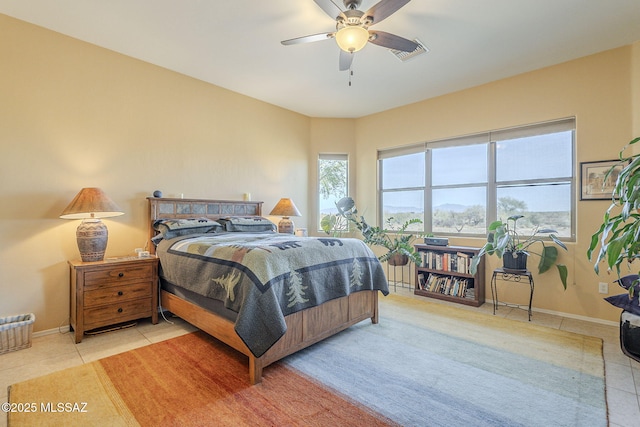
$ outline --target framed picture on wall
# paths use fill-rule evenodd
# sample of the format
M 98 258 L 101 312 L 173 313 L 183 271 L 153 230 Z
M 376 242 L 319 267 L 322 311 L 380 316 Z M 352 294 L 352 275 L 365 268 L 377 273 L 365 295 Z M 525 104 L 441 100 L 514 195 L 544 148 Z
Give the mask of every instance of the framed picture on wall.
M 617 160 L 607 160 L 605 161 L 581 162 L 581 200 L 611 200 L 614 187 L 618 176 L 620 172 L 628 163 Z M 607 176 L 607 174 L 613 167 L 613 171 Z

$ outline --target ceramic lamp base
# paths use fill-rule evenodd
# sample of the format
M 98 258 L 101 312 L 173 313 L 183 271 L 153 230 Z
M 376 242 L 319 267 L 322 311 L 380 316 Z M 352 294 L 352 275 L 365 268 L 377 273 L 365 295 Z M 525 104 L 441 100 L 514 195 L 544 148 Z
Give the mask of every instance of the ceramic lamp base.
M 279 221 L 278 226 L 278 232 L 281 233 L 290 234 L 294 234 L 295 228 L 294 223 L 291 219 L 287 217 L 284 217 Z
M 108 239 L 108 231 L 106 226 L 102 221 L 93 219 L 81 222 L 76 231 L 77 242 L 82 261 L 84 262 L 103 261 Z

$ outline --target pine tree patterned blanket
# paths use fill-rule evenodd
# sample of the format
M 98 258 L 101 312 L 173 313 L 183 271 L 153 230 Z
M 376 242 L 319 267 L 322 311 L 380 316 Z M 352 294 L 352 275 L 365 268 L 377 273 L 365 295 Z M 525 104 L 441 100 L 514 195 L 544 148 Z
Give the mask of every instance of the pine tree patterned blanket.
M 237 313 L 235 330 L 256 357 L 263 355 L 286 331 L 284 316 L 361 290 L 378 290 L 387 296 L 388 285 L 382 266 L 370 248 L 360 240 L 349 238 L 296 237 L 292 235 L 267 232 L 256 233 L 234 232 L 183 236 L 161 241 L 157 248 L 161 266 L 161 278 L 175 285 L 204 296 L 222 301 L 226 307 Z

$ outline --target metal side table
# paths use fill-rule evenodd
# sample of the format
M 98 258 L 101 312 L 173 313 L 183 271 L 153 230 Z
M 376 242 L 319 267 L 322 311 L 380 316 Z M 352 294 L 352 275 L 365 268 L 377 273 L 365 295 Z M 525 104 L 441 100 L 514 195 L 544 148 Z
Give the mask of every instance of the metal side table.
M 528 280 L 530 288 L 530 295 L 528 309 L 528 319 L 531 320 L 532 310 L 532 302 L 534 290 L 534 282 L 532 274 L 529 270 L 514 270 L 499 268 L 493 271 L 491 282 L 491 287 L 493 306 L 493 312 L 494 316 L 498 306 L 498 299 L 496 282 L 499 280 L 510 282 L 522 282 Z

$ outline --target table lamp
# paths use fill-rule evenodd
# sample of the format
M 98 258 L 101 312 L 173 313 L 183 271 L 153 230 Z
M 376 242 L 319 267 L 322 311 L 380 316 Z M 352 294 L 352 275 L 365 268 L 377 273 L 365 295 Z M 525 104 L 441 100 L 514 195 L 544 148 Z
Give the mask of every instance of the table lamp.
M 301 216 L 301 214 L 293 202 L 290 198 L 281 198 L 280 200 L 272 210 L 269 215 L 278 216 L 282 216 L 282 218 L 278 224 L 278 232 L 283 233 L 294 234 L 294 222 L 288 217 L 295 216 Z
M 100 188 L 83 188 L 65 209 L 59 217 L 63 219 L 81 219 L 83 220 L 78 227 L 76 233 L 78 248 L 83 262 L 99 261 L 103 260 L 107 244 L 108 236 L 108 231 L 106 225 L 99 219 L 102 218 L 118 216 L 125 214 Z

